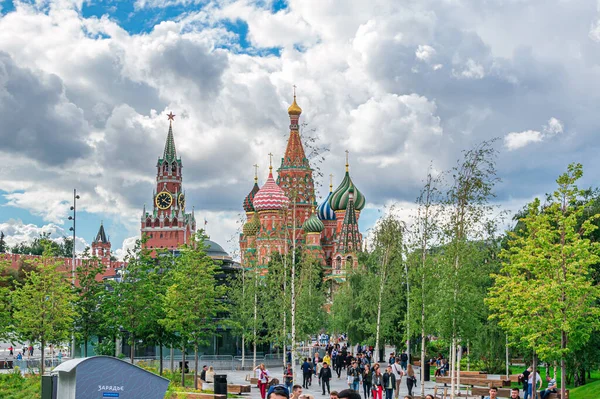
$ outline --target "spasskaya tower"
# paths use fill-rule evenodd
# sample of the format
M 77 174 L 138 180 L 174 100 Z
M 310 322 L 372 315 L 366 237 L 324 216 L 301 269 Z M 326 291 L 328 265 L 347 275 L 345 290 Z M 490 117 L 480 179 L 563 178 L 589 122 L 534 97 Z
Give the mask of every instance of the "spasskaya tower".
M 141 220 L 141 234 L 147 238 L 145 247 L 152 249 L 162 249 L 175 250 L 181 245 L 188 242 L 196 229 L 196 223 L 193 209 L 191 213 L 186 213 L 185 193 L 182 187 L 182 161 L 177 156 L 172 126 L 175 115 L 171 113 L 167 115 L 169 122 L 169 128 L 163 154 L 158 160 L 157 165 L 156 187 L 153 194 L 153 207 L 151 212 L 147 212 L 145 204 Z

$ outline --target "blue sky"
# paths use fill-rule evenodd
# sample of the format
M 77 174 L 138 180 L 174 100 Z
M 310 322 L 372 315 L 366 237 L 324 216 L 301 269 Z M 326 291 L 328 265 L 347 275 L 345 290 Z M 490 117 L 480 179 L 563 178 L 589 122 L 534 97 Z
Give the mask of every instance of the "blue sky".
M 496 138 L 499 183 L 495 203 L 504 210 L 516 211 L 533 198 L 554 190 L 554 179 L 572 162 L 582 162 L 585 175 L 582 186 L 596 186 L 600 176 L 597 108 L 600 100 L 600 19 L 595 3 L 553 0 L 520 2 L 466 0 L 459 3 L 440 0 L 348 0 L 228 1 L 154 0 L 87 2 L 67 0 L 47 0 L 35 2 L 0 2 L 0 115 L 4 128 L 0 133 L 0 154 L 11 161 L 0 167 L 0 228 L 11 232 L 10 240 L 24 240 L 50 228 L 56 238 L 68 231 L 67 219 L 73 187 L 82 192 L 79 235 L 89 243 L 102 220 L 120 257 L 139 234 L 139 218 L 144 203 L 151 204 L 156 158 L 161 154 L 168 127 L 166 116 L 172 110 L 177 116 L 174 125 L 176 146 L 184 164 L 184 182 L 188 206 L 195 206 L 198 223 L 208 219 L 208 232 L 230 252 L 236 252 L 236 235 L 242 221 L 241 202 L 252 186 L 252 165 L 258 162 L 260 182 L 265 181 L 269 152 L 275 153 L 276 167 L 285 147 L 289 122 L 286 112 L 296 84 L 306 132 L 316 146 L 327 150 L 318 165 L 324 175 L 336 174 L 334 186 L 343 177 L 344 151 L 349 149 L 352 179 L 368 200 L 360 222 L 364 233 L 387 207 L 395 203 L 407 221 L 430 163 L 436 173 L 452 168 L 462 151 L 484 140 Z M 320 181 L 319 196 L 326 194 L 328 181 Z

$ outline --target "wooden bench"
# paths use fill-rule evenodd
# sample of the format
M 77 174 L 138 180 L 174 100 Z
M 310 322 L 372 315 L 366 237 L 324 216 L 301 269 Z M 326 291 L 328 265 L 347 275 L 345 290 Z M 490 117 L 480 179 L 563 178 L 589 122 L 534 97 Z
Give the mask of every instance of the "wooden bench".
M 244 393 L 250 393 L 251 391 L 251 385 L 249 384 L 228 384 L 227 387 L 227 392 L 229 393 L 236 394 L 240 395 Z
M 13 369 L 13 361 L 11 360 L 0 360 L 0 369 Z
M 560 390 L 556 393 L 552 393 L 546 398 L 549 399 L 561 399 L 560 394 Z M 569 390 L 566 390 L 565 395 L 565 399 L 569 399 Z M 539 392 L 541 391 L 538 391 L 538 398 L 539 396 Z
M 251 385 L 257 385 L 258 383 L 258 378 L 254 377 L 249 376 L 251 375 L 246 375 L 246 381 L 250 382 Z
M 461 377 L 460 381 L 461 385 L 482 386 L 493 387 L 491 386 L 502 387 L 510 387 L 511 383 L 509 380 L 501 380 L 484 378 L 474 377 Z M 447 376 L 448 377 L 435 377 L 435 382 L 438 383 L 451 384 L 451 377 Z M 457 381 L 455 378 L 455 382 Z
M 471 395 L 476 396 L 483 396 L 481 397 L 489 396 L 489 388 L 477 387 L 473 387 L 471 390 Z M 497 395 L 497 397 L 502 398 L 510 398 L 511 394 L 511 389 L 509 388 L 498 388 Z

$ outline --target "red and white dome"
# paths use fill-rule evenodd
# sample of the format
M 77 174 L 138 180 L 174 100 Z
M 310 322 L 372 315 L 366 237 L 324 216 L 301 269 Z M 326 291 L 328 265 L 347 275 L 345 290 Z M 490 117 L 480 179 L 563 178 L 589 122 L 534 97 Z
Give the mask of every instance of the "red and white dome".
M 255 210 L 257 211 L 274 210 L 280 210 L 288 206 L 289 200 L 282 189 L 277 184 L 273 178 L 272 172 L 270 172 L 267 180 L 260 190 L 256 193 L 252 202 Z

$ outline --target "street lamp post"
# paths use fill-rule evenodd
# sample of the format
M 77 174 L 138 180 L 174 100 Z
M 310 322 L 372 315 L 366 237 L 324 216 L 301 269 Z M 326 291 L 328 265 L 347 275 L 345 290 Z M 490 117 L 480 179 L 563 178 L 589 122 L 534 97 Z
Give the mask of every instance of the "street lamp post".
M 74 190 L 73 205 L 69 208 L 73 212 L 72 216 L 69 216 L 68 219 L 73 221 L 73 226 L 68 230 L 72 231 L 72 277 L 72 287 L 75 288 L 75 267 L 76 253 L 75 249 L 76 231 L 76 201 L 80 198 L 79 194 L 78 196 L 75 188 Z M 71 358 L 74 358 L 75 354 L 75 341 L 74 330 L 71 338 Z

